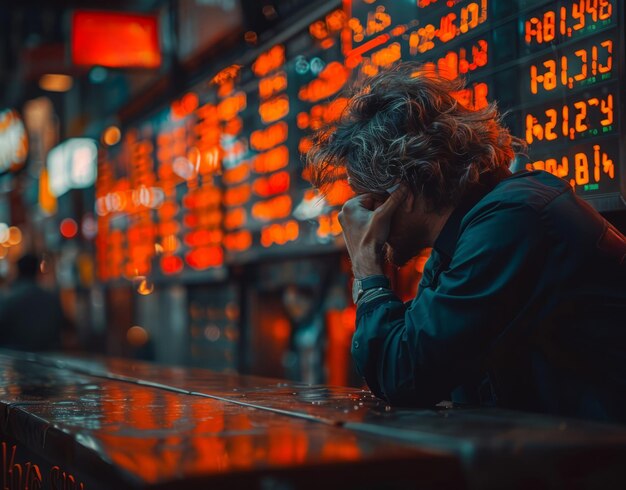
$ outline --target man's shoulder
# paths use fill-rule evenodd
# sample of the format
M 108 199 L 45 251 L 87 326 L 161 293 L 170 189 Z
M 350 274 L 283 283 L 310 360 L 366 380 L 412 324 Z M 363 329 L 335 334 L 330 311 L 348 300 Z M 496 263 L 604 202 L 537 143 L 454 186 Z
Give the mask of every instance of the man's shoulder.
M 465 229 L 479 223 L 490 224 L 495 228 L 506 227 L 510 234 L 525 233 L 529 227 L 534 229 L 541 220 L 541 216 L 550 208 L 549 204 L 563 194 L 568 194 L 575 199 L 571 186 L 565 181 L 545 171 L 538 171 L 528 172 L 524 171 L 514 174 L 498 183 L 495 188 L 483 197 L 464 217 L 461 228 Z M 516 226 L 510 226 L 513 221 Z
M 498 183 L 493 190 L 486 195 L 472 210 L 472 214 L 483 212 L 487 209 L 503 209 L 509 207 L 524 208 L 531 212 L 539 212 L 560 195 L 568 193 L 573 194 L 571 186 L 565 181 L 547 172 L 538 170 L 530 172 L 525 171 L 514 174 Z
M 572 191 L 571 186 L 564 180 L 545 171 L 538 170 L 530 172 L 519 172 L 501 181 L 487 197 L 489 199 L 514 203 L 518 202 L 522 202 L 532 207 L 539 209 L 545 206 L 554 199 L 560 195 Z

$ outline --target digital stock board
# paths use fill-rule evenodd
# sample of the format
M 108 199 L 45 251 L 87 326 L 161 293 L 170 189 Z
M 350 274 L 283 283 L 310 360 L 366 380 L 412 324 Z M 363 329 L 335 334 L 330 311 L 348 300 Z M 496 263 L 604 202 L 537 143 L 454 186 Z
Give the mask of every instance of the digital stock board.
M 624 52 L 622 6 L 618 0 L 473 0 L 345 0 L 289 26 L 247 58 L 220 68 L 161 110 L 124 129 L 121 143 L 101 149 L 95 203 L 99 222 L 97 242 L 98 274 L 102 281 L 137 275 L 223 277 L 226 265 L 296 253 L 309 254 L 342 246 L 337 215 L 340 205 L 353 194 L 345 181 L 339 180 L 321 197 L 310 185 L 300 157 L 311 147 L 311 132 L 338 119 L 347 102 L 340 91 L 356 77 L 369 77 L 403 60 L 421 61 L 448 78 L 464 76 L 468 87 L 455 94 L 460 103 L 474 109 L 496 100 L 512 133 L 529 143 L 528 156 L 513 163 L 512 169 L 543 169 L 568 181 L 579 195 L 601 211 L 624 209 L 624 148 L 621 139 Z

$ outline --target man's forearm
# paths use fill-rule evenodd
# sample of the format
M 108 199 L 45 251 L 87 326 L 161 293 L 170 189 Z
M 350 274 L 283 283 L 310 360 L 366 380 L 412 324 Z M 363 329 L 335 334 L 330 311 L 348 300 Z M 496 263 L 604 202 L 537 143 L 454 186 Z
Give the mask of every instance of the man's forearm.
M 353 273 L 355 278 L 359 279 L 373 275 L 379 275 L 384 274 L 383 269 L 383 261 L 381 252 L 376 249 L 375 245 L 361 244 L 360 247 L 355 250 L 349 250 L 352 266 Z
M 357 312 L 357 327 L 352 344 L 352 354 L 358 371 L 365 379 L 371 390 L 378 396 L 392 403 L 406 404 L 415 402 L 413 363 L 405 335 L 405 325 L 404 316 L 407 308 L 389 289 L 383 293 L 364 302 L 359 301 Z

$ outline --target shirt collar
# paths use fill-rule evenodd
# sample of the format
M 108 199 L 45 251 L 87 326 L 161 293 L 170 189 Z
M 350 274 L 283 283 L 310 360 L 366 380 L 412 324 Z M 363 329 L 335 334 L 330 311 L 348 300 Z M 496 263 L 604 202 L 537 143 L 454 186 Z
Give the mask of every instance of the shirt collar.
M 461 200 L 449 217 L 436 240 L 433 247 L 436 251 L 451 260 L 456 248 L 456 244 L 458 240 L 460 227 L 463 219 L 470 210 L 502 181 L 508 179 L 513 175 L 509 169 L 502 168 L 482 175 L 480 179 L 480 183 L 471 188 Z
M 487 185 L 479 184 L 467 193 L 451 213 L 440 233 L 435 241 L 433 246 L 436 251 L 446 257 L 450 260 L 454 254 L 459 235 L 459 232 L 462 221 L 469 211 L 492 190 L 495 185 Z

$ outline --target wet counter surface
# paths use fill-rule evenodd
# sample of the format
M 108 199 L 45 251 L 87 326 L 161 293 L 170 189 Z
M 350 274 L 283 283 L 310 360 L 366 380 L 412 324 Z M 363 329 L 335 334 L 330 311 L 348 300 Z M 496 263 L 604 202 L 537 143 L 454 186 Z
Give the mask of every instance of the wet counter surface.
M 120 360 L 95 360 L 0 351 L 0 412 L 4 485 L 9 488 L 38 488 L 33 482 L 40 479 L 42 488 L 138 488 L 279 488 L 378 488 L 386 484 L 386 488 L 537 488 L 593 488 L 600 484 L 607 488 L 626 488 L 626 427 L 490 409 L 463 409 L 420 410 L 394 409 L 360 389 L 306 385 L 257 377 L 218 374 L 199 369 L 173 368 Z M 40 470 L 26 476 L 28 463 Z M 31 486 L 14 485 L 17 478 L 23 483 L 30 479 Z

